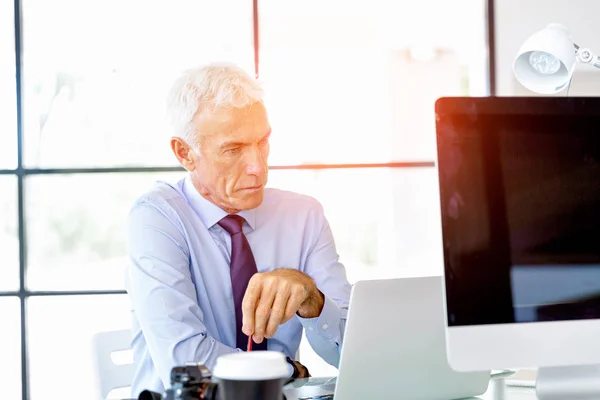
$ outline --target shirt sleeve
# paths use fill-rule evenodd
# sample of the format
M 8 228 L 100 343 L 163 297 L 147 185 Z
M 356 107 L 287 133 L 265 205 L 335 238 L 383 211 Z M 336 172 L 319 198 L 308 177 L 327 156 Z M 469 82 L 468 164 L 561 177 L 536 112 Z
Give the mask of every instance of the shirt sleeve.
M 190 362 L 199 362 L 213 369 L 218 356 L 242 350 L 229 347 L 208 336 L 203 320 L 203 312 L 197 302 L 196 289 L 191 277 L 189 251 L 185 240 L 177 225 L 175 216 L 168 216 L 152 205 L 146 203 L 135 206 L 131 211 L 128 223 L 128 235 L 130 263 L 128 273 L 128 294 L 149 350 L 153 362 L 165 387 L 170 387 L 170 374 L 172 367 Z
M 314 224 L 315 240 L 306 261 L 304 272 L 313 278 L 318 288 L 325 296 L 324 306 L 319 317 L 313 318 L 304 318 L 298 317 L 305 329 L 307 338 L 312 347 L 325 361 L 338 368 L 345 328 L 351 288 L 346 276 L 345 267 L 340 263 L 332 233 L 321 206 L 318 202 L 315 211 Z

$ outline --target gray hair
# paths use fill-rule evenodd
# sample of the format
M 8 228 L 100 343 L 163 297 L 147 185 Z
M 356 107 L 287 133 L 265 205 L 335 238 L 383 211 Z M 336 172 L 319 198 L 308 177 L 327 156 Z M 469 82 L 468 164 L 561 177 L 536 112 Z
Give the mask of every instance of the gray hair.
M 195 115 L 206 111 L 211 112 L 218 109 L 235 108 L 243 108 L 263 100 L 263 91 L 259 83 L 244 70 L 236 65 L 225 63 L 214 63 L 185 71 L 175 82 L 169 94 L 167 104 L 167 114 L 173 130 L 173 136 L 181 138 L 190 145 L 197 146 L 197 141 L 193 119 Z

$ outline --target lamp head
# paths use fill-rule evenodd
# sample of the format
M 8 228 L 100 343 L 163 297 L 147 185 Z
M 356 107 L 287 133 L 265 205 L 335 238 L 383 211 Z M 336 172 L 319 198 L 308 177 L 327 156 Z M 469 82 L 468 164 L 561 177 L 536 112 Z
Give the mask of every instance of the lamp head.
M 530 90 L 542 94 L 554 94 L 564 89 L 568 84 L 572 75 L 576 58 L 576 48 L 565 27 L 559 24 L 550 24 L 545 28 L 535 33 L 523 43 L 513 64 L 513 71 L 517 80 L 525 87 Z

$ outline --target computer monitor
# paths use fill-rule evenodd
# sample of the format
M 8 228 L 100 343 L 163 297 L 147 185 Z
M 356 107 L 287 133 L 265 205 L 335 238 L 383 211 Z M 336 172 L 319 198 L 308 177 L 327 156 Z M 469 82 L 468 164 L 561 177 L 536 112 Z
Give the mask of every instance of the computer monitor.
M 451 367 L 460 371 L 531 367 L 539 367 L 537 382 L 538 397 L 545 399 L 549 391 L 579 392 L 585 387 L 581 380 L 588 376 L 596 399 L 600 394 L 600 253 L 600 98 L 512 97 L 490 97 L 486 98 L 440 98 L 436 104 L 437 150 L 443 239 L 448 357 Z

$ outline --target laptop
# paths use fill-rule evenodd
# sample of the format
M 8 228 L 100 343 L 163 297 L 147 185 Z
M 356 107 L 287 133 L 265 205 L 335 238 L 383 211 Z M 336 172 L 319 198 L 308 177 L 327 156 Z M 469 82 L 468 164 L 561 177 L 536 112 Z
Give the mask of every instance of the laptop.
M 490 379 L 490 371 L 467 373 L 456 372 L 450 368 L 446 357 L 445 320 L 442 276 L 380 280 L 360 281 L 353 285 L 346 329 L 337 378 L 313 378 L 295 381 L 283 388 L 287 400 L 322 400 L 383 399 L 412 400 L 457 399 L 477 396 L 486 392 Z

